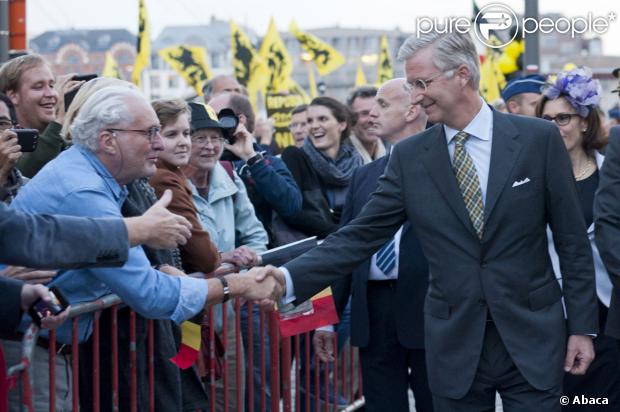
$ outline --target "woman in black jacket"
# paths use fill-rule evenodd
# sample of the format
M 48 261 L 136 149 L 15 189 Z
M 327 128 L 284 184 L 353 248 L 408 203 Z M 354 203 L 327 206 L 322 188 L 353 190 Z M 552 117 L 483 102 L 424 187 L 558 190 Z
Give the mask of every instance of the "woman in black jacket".
M 302 212 L 284 219 L 287 224 L 307 236 L 315 236 L 322 238 L 337 230 L 349 183 L 355 169 L 362 164 L 362 159 L 352 146 L 341 144 L 349 136 L 352 124 L 352 115 L 346 106 L 331 97 L 317 97 L 308 105 L 307 116 L 309 135 L 301 148 L 293 146 L 287 148 L 282 152 L 282 157 L 303 194 Z

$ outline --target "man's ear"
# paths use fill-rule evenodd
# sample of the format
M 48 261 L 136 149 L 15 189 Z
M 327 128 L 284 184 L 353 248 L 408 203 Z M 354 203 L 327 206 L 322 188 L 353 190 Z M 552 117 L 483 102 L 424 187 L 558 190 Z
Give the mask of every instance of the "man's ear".
M 419 114 L 419 110 L 420 106 L 418 105 L 409 104 L 409 105 L 405 113 L 405 120 L 408 124 L 409 123 L 415 120 Z
M 509 113 L 519 113 L 519 105 L 516 101 L 512 100 L 508 100 L 510 101 L 506 102 L 506 106 Z
M 118 141 L 114 136 L 112 132 L 106 130 L 99 132 L 98 139 L 99 147 L 99 151 L 105 154 L 113 156 L 119 152 Z
M 19 103 L 19 94 L 14 90 L 13 90 L 10 89 L 5 92 L 6 96 L 9 97 L 9 98 L 13 104 L 13 105 L 17 106 Z
M 455 75 L 459 77 L 462 88 L 463 87 L 468 84 L 468 83 L 471 78 L 471 72 L 469 68 L 466 64 L 462 64 L 456 69 L 456 73 Z
M 244 113 L 240 113 L 239 115 L 238 113 L 239 122 L 243 124 L 243 125 L 247 127 L 247 118 Z

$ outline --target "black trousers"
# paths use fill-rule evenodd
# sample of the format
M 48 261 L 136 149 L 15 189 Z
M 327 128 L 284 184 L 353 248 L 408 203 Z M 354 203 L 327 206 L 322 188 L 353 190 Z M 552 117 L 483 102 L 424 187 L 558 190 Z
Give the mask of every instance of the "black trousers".
M 381 411 L 400 412 L 409 412 L 408 395 L 408 389 L 411 388 L 414 393 L 416 412 L 429 412 L 433 410 L 432 399 L 428 383 L 424 349 L 409 349 L 402 346 L 398 340 L 396 326 L 396 314 L 398 310 L 395 303 L 395 282 L 368 282 L 368 304 L 370 337 L 368 346 L 360 348 L 360 358 L 362 369 L 363 391 L 365 400 L 365 410 L 369 412 Z
M 432 395 L 436 412 L 462 411 L 473 412 L 495 412 L 496 391 L 500 393 L 504 412 L 557 412 L 561 410 L 560 400 L 561 392 L 561 387 L 548 391 L 541 391 L 530 385 L 519 371 L 509 355 L 493 322 L 488 320 L 480 360 L 472 386 L 469 391 L 463 398 L 455 399 Z
M 563 407 L 562 411 L 577 411 L 581 412 L 592 411 L 620 411 L 620 348 L 619 341 L 601 332 L 594 340 L 595 358 L 585 375 L 577 376 L 565 373 L 563 394 L 573 400 L 575 396 L 581 397 L 582 395 L 588 398 L 608 398 L 608 405 L 595 405 L 571 404 Z M 600 330 L 604 331 L 607 318 L 608 308 L 599 301 L 599 320 Z

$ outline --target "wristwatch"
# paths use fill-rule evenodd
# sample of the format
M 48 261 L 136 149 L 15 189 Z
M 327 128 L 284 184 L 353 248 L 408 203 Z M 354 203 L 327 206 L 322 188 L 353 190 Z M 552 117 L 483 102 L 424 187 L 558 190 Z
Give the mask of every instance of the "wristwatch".
M 246 162 L 249 167 L 253 166 L 255 164 L 260 161 L 264 158 L 262 154 L 261 153 L 257 153 L 257 154 L 248 159 Z
M 221 282 L 223 289 L 223 298 L 221 303 L 223 303 L 227 302 L 230 298 L 230 291 L 228 283 L 224 276 L 218 276 L 217 279 Z

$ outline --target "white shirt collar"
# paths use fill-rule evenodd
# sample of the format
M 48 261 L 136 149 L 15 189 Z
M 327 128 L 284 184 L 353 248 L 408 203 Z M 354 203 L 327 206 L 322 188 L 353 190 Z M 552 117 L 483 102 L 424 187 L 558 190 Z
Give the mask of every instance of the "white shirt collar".
M 463 130 L 469 134 L 483 140 L 490 140 L 490 132 L 492 128 L 493 115 L 492 111 L 481 97 L 482 104 L 481 108 L 474 118 L 471 121 Z M 459 131 L 443 124 L 444 130 L 448 145 Z

